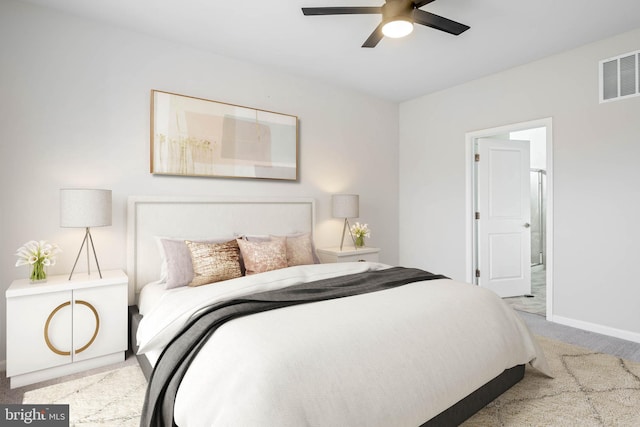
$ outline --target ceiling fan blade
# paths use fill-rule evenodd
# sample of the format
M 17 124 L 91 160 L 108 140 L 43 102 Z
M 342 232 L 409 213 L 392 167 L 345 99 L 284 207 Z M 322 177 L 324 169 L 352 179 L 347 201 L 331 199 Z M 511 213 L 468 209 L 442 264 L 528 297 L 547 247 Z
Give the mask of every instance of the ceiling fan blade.
M 414 22 L 440 30 L 454 35 L 458 35 L 470 28 L 469 26 L 456 22 L 432 13 L 417 9 L 413 9 L 413 16 Z
M 374 48 L 380 41 L 383 37 L 382 28 L 383 24 L 382 23 L 378 25 L 378 26 L 371 34 L 361 47 L 366 48 Z
M 419 8 L 432 2 L 436 0 L 423 0 L 421 1 L 416 1 L 414 2 L 415 8 Z
M 302 11 L 305 16 L 322 15 L 330 15 L 353 14 L 378 14 L 382 13 L 382 7 L 303 7 Z

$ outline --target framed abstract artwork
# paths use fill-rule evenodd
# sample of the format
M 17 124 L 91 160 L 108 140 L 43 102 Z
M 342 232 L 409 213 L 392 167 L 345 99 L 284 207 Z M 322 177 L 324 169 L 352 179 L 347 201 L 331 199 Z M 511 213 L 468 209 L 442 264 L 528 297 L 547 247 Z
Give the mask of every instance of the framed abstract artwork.
M 296 116 L 288 115 L 171 93 L 151 90 L 151 174 L 211 177 L 252 178 L 284 180 L 298 180 L 298 121 Z

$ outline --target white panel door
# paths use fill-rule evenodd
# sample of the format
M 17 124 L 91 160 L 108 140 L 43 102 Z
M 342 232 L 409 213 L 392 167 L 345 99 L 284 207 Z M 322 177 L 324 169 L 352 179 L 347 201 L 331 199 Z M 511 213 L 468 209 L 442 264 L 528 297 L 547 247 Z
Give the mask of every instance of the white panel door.
M 529 170 L 530 156 L 529 141 L 501 140 L 484 138 L 477 141 L 477 152 L 479 159 L 477 163 L 477 210 L 480 218 L 476 221 L 478 236 L 477 261 L 479 272 L 478 285 L 492 290 L 502 297 L 519 296 L 531 293 L 530 246 L 530 178 Z

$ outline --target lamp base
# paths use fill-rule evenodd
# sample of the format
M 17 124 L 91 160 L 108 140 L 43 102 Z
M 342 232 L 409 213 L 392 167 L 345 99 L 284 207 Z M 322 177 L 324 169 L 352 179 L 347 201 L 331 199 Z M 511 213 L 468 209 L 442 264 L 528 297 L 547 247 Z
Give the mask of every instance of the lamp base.
M 344 250 L 343 249 L 344 240 L 346 231 L 348 229 L 355 249 L 357 250 L 357 247 L 355 239 L 352 233 L 351 232 L 347 217 L 346 219 L 345 217 L 343 228 L 341 241 L 340 246 L 340 251 Z
M 100 278 L 102 279 L 102 276 L 97 257 L 95 249 L 89 227 L 86 227 L 85 235 L 81 246 L 75 261 L 71 272 L 68 280 L 71 280 L 73 274 L 83 248 L 85 244 L 87 245 L 86 249 L 87 255 L 87 274 L 90 275 L 90 262 L 89 243 L 90 243 Z

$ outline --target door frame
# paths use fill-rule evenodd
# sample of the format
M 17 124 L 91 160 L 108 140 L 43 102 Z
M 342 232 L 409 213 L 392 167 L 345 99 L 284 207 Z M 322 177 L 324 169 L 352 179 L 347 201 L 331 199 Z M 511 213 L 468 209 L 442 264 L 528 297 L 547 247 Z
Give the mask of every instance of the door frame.
M 546 225 L 546 263 L 545 267 L 546 273 L 546 319 L 553 322 L 553 268 L 554 264 L 553 247 L 553 163 L 552 117 L 540 119 L 470 132 L 465 133 L 466 211 L 465 215 L 466 243 L 466 280 L 470 283 L 476 283 L 475 272 L 477 267 L 475 253 L 477 245 L 476 238 L 476 225 L 475 214 L 476 198 L 475 155 L 475 145 L 476 139 L 490 137 L 533 128 L 546 127 L 546 213 L 545 217 Z

